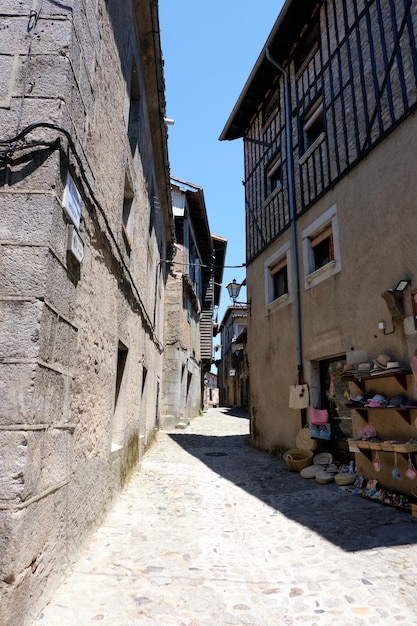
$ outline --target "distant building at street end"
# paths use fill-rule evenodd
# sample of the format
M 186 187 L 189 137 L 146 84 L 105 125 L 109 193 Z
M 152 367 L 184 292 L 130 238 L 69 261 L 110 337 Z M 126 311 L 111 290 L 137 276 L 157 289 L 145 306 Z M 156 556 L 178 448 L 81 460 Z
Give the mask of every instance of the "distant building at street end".
M 218 375 L 212 372 L 206 372 L 204 379 L 204 410 L 211 408 L 215 408 L 219 407 L 219 392 L 217 378 L 218 380 Z
M 247 326 L 248 312 L 247 305 L 235 305 L 227 307 L 220 325 L 221 343 L 221 359 L 216 361 L 218 368 L 218 381 L 220 405 L 223 406 L 249 408 L 249 368 L 246 349 L 247 337 Z
M 227 241 L 220 237 L 211 235 L 208 220 L 203 189 L 191 183 L 171 177 L 171 189 L 176 240 L 174 256 L 167 264 L 164 361 L 161 403 L 161 428 L 170 428 L 181 422 L 195 418 L 204 407 L 205 376 L 210 370 L 213 360 L 214 312 L 219 303 Z

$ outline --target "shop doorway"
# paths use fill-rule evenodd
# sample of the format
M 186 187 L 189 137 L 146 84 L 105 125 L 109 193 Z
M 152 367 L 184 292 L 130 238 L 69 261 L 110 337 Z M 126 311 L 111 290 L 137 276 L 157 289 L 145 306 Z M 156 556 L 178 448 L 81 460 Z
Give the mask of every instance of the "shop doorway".
M 343 356 L 324 360 L 319 362 L 320 382 L 320 398 L 321 408 L 327 409 L 329 413 L 329 420 L 332 426 L 332 436 L 336 436 L 336 438 L 346 438 L 352 436 L 352 429 L 351 410 L 345 405 L 349 401 L 350 393 L 349 381 L 344 380 L 341 376 L 343 369 L 346 364 L 346 360 Z

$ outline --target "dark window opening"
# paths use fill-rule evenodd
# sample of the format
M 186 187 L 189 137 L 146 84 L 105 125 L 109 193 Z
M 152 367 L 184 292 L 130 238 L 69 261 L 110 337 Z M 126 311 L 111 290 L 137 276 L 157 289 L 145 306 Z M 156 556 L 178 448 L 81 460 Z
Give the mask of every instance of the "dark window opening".
M 302 120 L 302 152 L 305 152 L 320 136 L 325 130 L 323 103 L 321 97 L 309 110 Z
M 116 376 L 115 399 L 115 407 L 117 404 L 126 364 L 128 352 L 128 349 L 120 340 L 118 346 L 117 365 Z
M 321 233 L 312 239 L 310 244 L 313 252 L 314 262 L 314 271 L 326 265 L 334 260 L 334 255 L 333 234 L 331 228 L 327 228 Z
M 272 296 L 273 300 L 274 300 L 288 293 L 288 278 L 287 263 L 285 257 L 281 262 L 276 264 L 275 266 L 270 269 L 270 272 L 272 280 Z
M 282 171 L 281 160 L 279 156 L 278 156 L 269 164 L 267 169 L 266 176 L 266 198 L 276 189 L 282 185 Z
M 139 84 L 137 68 L 135 63 L 133 62 L 131 75 L 130 96 L 129 121 L 128 122 L 128 136 L 132 154 L 134 155 L 139 143 L 140 110 L 141 106 Z
M 124 198 L 123 202 L 122 219 L 122 227 L 124 240 L 129 254 L 131 250 L 131 225 L 130 221 L 132 210 L 133 198 L 134 196 L 132 188 L 130 184 L 127 175 L 125 178 Z

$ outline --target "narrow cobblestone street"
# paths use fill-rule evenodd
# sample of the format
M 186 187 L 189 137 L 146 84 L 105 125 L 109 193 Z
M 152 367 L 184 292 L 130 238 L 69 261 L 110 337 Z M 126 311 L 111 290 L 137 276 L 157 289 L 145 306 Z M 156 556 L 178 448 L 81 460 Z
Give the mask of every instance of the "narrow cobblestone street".
M 400 625 L 409 626 L 417 623 L 417 520 L 406 513 L 367 501 L 334 484 L 320 485 L 288 471 L 282 459 L 251 448 L 247 440 L 249 422 L 246 416 L 228 409 L 211 409 L 184 429 L 158 433 L 157 441 L 144 457 L 141 465 L 100 528 L 94 533 L 65 583 L 59 588 L 49 605 L 40 613 L 33 626 L 85 626 L 97 623 L 109 626 L 216 626 L 230 625 L 275 626 L 298 624 L 305 626 Z

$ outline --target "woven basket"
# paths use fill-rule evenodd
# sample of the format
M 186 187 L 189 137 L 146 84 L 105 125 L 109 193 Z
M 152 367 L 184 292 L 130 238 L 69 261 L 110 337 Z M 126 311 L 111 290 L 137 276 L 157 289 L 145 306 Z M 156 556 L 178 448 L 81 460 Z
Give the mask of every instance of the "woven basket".
M 356 474 L 348 472 L 343 472 L 336 475 L 335 474 L 334 480 L 337 485 L 348 485 L 353 484 L 356 478 Z
M 313 452 L 309 450 L 304 450 L 296 448 L 297 449 L 291 449 L 283 454 L 283 458 L 285 461 L 289 470 L 294 471 L 300 472 L 304 468 L 312 464 Z

